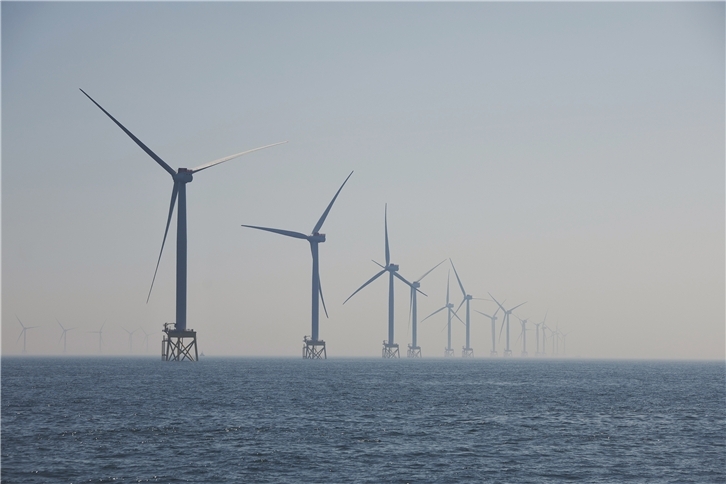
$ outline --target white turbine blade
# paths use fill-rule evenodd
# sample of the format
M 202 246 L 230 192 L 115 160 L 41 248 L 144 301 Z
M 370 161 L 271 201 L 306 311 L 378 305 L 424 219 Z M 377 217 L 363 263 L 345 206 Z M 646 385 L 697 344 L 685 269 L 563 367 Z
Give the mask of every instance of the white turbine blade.
M 431 272 L 446 261 L 446 259 L 445 259 L 439 263 L 432 268 L 421 276 L 416 282 L 419 282 Z
M 343 304 L 344 304 L 357 293 L 384 273 L 386 272 L 385 268 L 371 278 L 361 286 L 350 296 L 345 300 Z
M 456 277 L 461 290 L 464 297 L 467 295 L 462 283 L 461 282 L 459 277 L 452 260 L 450 259 L 449 259 L 454 270 L 455 274 Z
M 427 319 L 441 311 L 447 308 L 447 306 L 445 306 L 435 311 L 420 321 L 420 322 L 424 322 Z
M 205 169 L 247 154 L 261 150 L 278 145 L 287 143 L 287 141 L 283 141 L 249 150 L 238 153 L 224 157 L 196 167 L 191 170 L 192 173 L 196 173 Z

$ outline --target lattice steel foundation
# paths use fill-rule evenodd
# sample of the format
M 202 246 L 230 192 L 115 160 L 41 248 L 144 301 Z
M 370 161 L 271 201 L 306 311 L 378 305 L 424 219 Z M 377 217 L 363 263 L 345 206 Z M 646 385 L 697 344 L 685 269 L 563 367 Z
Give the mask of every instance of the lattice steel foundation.
M 182 361 L 186 360 L 193 361 L 198 361 L 198 356 L 196 332 L 193 330 L 178 331 L 169 327 L 168 323 L 165 323 L 163 332 L 165 334 L 162 340 L 162 361 Z
M 454 357 L 454 350 L 451 348 L 445 348 L 445 357 Z
M 384 358 L 400 358 L 399 348 L 399 344 L 389 344 L 385 341 L 383 341 L 382 356 Z
M 303 359 L 327 359 L 326 349 L 326 345 L 325 341 L 321 340 L 313 340 L 306 336 L 304 338 L 304 344 L 302 349 L 302 353 Z
M 412 358 L 421 358 L 422 356 L 421 351 L 421 347 L 419 346 L 415 346 L 408 345 L 407 357 Z
M 473 349 L 471 348 L 467 348 L 463 347 L 462 350 L 462 357 L 465 358 L 469 358 L 473 357 Z

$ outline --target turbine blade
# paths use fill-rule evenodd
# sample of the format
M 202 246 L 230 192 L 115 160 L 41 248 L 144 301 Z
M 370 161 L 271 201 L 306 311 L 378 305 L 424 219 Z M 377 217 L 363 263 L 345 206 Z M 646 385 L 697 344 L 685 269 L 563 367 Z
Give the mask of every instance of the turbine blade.
M 502 305 L 495 299 L 491 293 L 488 293 L 494 302 L 496 302 L 499 307 L 503 312 L 507 312 L 506 311 Z
M 83 94 L 85 95 L 98 107 L 119 127 L 143 150 L 163 168 L 174 177 L 176 173 L 173 169 L 150 149 L 127 129 L 109 113 L 84 91 L 80 89 Z
M 63 331 L 59 339 L 57 344 L 61 342 L 60 341 L 63 339 L 63 335 L 65 334 L 65 330 L 64 332 Z
M 487 317 L 491 319 L 494 317 L 487 314 L 477 310 L 474 310 L 474 311 Z
M 525 304 L 526 304 L 527 301 L 524 302 L 514 307 L 509 310 L 510 313 L 515 309 Z
M 466 300 L 466 299 L 465 297 L 457 308 L 455 312 L 459 312 L 458 311 L 462 306 Z
M 21 329 L 21 332 L 17 340 L 16 341 L 17 344 L 21 338 L 22 337 L 26 330 L 24 327 L 22 331 Z
M 245 151 L 224 157 L 210 162 L 199 166 L 192 169 L 192 173 L 196 173 L 208 168 L 222 163 L 244 155 L 278 145 L 287 143 L 287 141 L 283 141 Z
M 548 310 L 547 310 L 544 318 L 542 322 L 543 323 L 545 323 L 548 313 Z
M 505 316 L 502 320 L 502 324 L 500 328 L 500 333 L 499 342 L 501 342 L 502 332 L 503 334 L 503 328 L 507 318 L 506 317 L 506 313 Z
M 410 287 L 413 287 L 413 284 L 407 280 L 397 272 L 393 272 L 393 275 L 400 280 L 406 284 Z
M 65 331 L 65 329 L 56 317 L 57 324 L 58 323 L 61 328 L 61 329 Z
M 454 270 L 457 280 L 462 292 L 463 296 L 466 297 L 466 292 L 461 282 L 457 272 L 453 263 L 454 262 L 450 260 L 452 259 L 449 259 Z
M 318 275 L 318 282 L 317 280 L 319 292 L 320 297 L 323 307 L 326 317 L 327 318 L 329 319 L 329 317 L 325 303 L 323 295 L 322 287 L 319 274 Z
M 420 282 L 423 278 L 447 260 L 445 259 L 439 263 L 432 268 L 419 278 L 416 282 Z
M 147 304 L 148 304 L 158 270 L 159 265 L 165 243 L 167 237 L 168 231 L 173 213 L 178 191 L 178 186 L 175 181 L 172 193 L 169 212 L 164 235 L 157 263 L 147 299 Z
M 381 265 L 381 264 L 374 260 L 371 261 L 373 262 L 377 265 L 382 268 L 385 268 L 385 266 Z
M 434 315 L 441 311 L 448 308 L 445 306 L 435 311 L 420 321 L 422 322 Z
M 387 267 L 390 263 L 390 255 L 388 235 L 387 226 L 387 203 L 385 206 L 384 219 L 385 241 L 385 257 L 386 265 Z
M 307 239 L 308 237 L 307 235 L 297 232 L 280 229 L 270 228 L 257 226 L 245 225 L 244 224 L 240 226 L 261 230 L 266 231 L 283 235 L 295 238 L 302 239 Z
M 408 322 L 407 337 L 410 333 L 410 329 L 412 318 L 412 312 L 414 293 L 414 289 L 412 286 L 411 291 L 410 300 L 409 311 Z
M 360 287 L 344 301 L 343 305 L 344 304 L 358 292 L 376 279 L 381 275 L 386 272 L 385 268 L 375 275 Z
M 322 215 L 313 229 L 312 233 L 315 234 L 319 232 L 323 225 L 332 207 L 343 187 L 353 173 L 353 170 L 351 172 L 340 187 L 331 201 Z
M 447 306 L 449 304 L 450 296 L 449 286 L 450 278 L 450 269 L 447 276 L 447 287 L 446 298 L 446 302 Z
M 457 313 L 452 310 L 451 311 L 456 318 L 465 325 L 466 323 L 459 317 Z
M 21 326 L 22 327 L 25 329 L 25 327 L 17 315 L 16 314 L 16 319 L 17 319 Z

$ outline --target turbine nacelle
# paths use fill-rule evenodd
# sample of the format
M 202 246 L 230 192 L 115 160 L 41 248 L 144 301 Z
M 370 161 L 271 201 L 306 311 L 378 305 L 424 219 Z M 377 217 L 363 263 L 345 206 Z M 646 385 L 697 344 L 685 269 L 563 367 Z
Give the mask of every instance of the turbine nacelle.
M 391 263 L 386 266 L 386 270 L 390 271 L 391 272 L 397 272 L 399 269 L 399 265 Z
M 464 299 L 467 300 L 472 300 L 473 298 L 473 296 L 467 294 Z
M 176 182 L 187 183 L 191 182 L 193 179 L 193 171 L 185 168 L 179 168 L 176 174 L 174 175 L 174 179 Z
M 420 282 L 418 281 L 414 281 L 412 284 L 412 288 L 414 289 L 418 289 L 420 286 Z
M 322 243 L 326 241 L 326 234 L 316 233 L 308 237 L 308 241 L 312 243 L 313 242 Z

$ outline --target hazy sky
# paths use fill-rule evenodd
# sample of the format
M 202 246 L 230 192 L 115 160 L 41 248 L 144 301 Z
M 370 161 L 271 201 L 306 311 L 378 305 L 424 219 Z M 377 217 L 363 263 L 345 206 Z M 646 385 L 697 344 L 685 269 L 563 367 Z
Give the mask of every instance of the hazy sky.
M 568 354 L 581 357 L 725 359 L 724 163 L 724 3 L 20 3 L 2 2 L 2 353 L 20 354 L 18 315 L 26 325 L 41 325 L 27 333 L 28 354 L 60 354 L 58 319 L 68 328 L 68 353 L 97 354 L 97 331 L 105 320 L 104 353 L 128 353 L 127 329 L 143 328 L 152 335 L 148 354 L 159 354 L 162 323 L 174 320 L 175 221 L 149 304 L 146 299 L 161 242 L 172 188 L 171 178 L 77 89 L 83 88 L 172 167 L 192 167 L 232 153 L 283 140 L 290 142 L 204 171 L 187 187 L 189 241 L 188 326 L 198 331 L 200 349 L 208 355 L 300 355 L 303 335 L 310 334 L 310 253 L 307 242 L 243 228 L 241 223 L 309 232 L 348 173 L 355 170 L 322 228 L 328 241 L 320 246 L 322 284 L 331 319 L 320 321 L 329 356 L 378 356 L 387 333 L 387 278 L 379 279 L 342 306 L 343 301 L 378 270 L 370 259 L 384 260 L 383 214 L 387 202 L 392 259 L 410 281 L 450 256 L 468 292 L 480 298 L 490 293 L 512 304 L 527 301 L 516 313 L 538 321 L 543 318 L 567 333 Z M 421 318 L 444 304 L 448 267 L 443 265 L 422 281 Z M 442 313 L 419 325 L 419 340 L 424 356 L 443 356 L 445 317 Z M 408 287 L 396 286 L 396 339 L 403 351 L 408 341 Z M 471 321 L 474 356 L 489 355 L 490 321 L 475 313 Z M 456 322 L 452 341 L 458 356 L 464 341 L 464 327 Z M 134 354 L 146 354 L 140 330 L 134 336 Z M 496 308 L 490 301 L 475 301 L 474 308 L 487 312 Z M 452 284 L 452 298 L 458 306 L 462 293 Z

